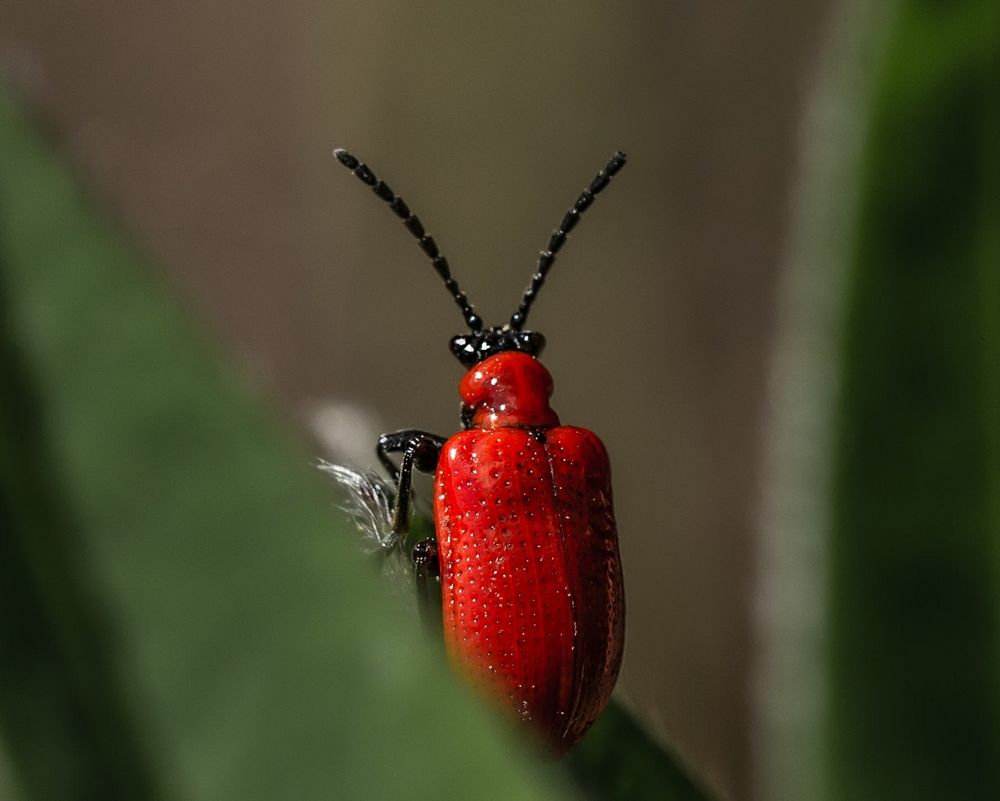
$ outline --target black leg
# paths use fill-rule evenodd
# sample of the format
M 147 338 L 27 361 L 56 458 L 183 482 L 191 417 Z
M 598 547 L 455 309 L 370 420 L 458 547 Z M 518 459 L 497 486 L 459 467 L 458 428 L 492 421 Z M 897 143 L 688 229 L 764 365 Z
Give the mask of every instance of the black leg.
M 440 575 L 437 543 L 435 538 L 427 538 L 416 543 L 412 550 L 412 558 L 417 571 L 418 578 L 426 580 L 430 578 L 437 579 Z
M 416 543 L 411 551 L 415 572 L 415 580 L 420 616 L 425 629 L 435 642 L 441 644 L 442 620 L 441 594 L 439 581 L 440 575 L 436 538 L 428 538 Z
M 446 439 L 436 435 L 417 430 L 404 430 L 380 436 L 376 449 L 377 456 L 389 474 L 397 484 L 397 495 L 394 508 L 392 530 L 398 535 L 405 535 L 408 529 L 412 474 L 414 469 L 427 473 L 433 473 L 436 468 L 439 456 Z M 392 453 L 402 453 L 401 459 L 398 467 L 388 455 Z

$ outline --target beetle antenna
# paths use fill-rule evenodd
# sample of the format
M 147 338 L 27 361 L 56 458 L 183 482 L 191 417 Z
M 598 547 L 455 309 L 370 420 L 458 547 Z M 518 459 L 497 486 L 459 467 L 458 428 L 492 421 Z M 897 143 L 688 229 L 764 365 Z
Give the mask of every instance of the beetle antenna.
M 394 193 L 386 183 L 377 177 L 370 167 L 344 149 L 339 148 L 332 151 L 340 163 L 350 170 L 380 198 L 387 203 L 392 211 L 398 216 L 424 252 L 431 260 L 433 266 L 461 311 L 465 321 L 472 331 L 480 331 L 482 327 L 482 320 L 475 312 L 467 297 L 451 274 L 450 267 L 446 258 L 441 254 L 435 241 L 425 230 L 421 221 L 409 208 L 403 199 Z
M 536 271 L 531 278 L 517 309 L 511 317 L 509 327 L 517 332 L 522 329 L 532 305 L 569 233 L 577 224 L 581 215 L 589 208 L 595 198 L 610 182 L 611 178 L 619 172 L 626 163 L 626 156 L 622 151 L 616 151 L 605 167 L 601 169 L 565 215 L 558 227 L 550 237 L 547 247 L 540 252 Z

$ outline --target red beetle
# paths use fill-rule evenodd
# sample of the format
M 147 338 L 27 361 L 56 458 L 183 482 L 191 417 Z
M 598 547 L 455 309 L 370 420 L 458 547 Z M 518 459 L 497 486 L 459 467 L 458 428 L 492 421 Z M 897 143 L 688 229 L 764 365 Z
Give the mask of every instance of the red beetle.
M 435 539 L 420 541 L 413 550 L 420 571 L 440 573 L 445 643 L 453 663 L 506 709 L 533 726 L 555 753 L 564 753 L 576 743 L 609 701 L 620 667 L 624 638 L 624 597 L 607 453 L 599 439 L 587 429 L 562 425 L 548 403 L 553 387 L 551 376 L 537 358 L 546 341 L 540 333 L 522 330 L 531 306 L 571 228 L 626 161 L 618 151 L 577 199 L 540 255 L 536 272 L 507 326 L 486 328 L 451 275 L 449 265 L 410 208 L 366 165 L 342 149 L 334 155 L 392 208 L 425 251 L 461 310 L 470 332 L 452 338 L 451 350 L 469 370 L 459 383 L 464 430 L 447 439 L 423 431 L 406 430 L 380 436 L 376 453 L 398 486 L 392 514 L 392 530 L 401 537 L 408 529 L 412 471 L 435 472 Z M 401 454 L 398 467 L 389 454 Z

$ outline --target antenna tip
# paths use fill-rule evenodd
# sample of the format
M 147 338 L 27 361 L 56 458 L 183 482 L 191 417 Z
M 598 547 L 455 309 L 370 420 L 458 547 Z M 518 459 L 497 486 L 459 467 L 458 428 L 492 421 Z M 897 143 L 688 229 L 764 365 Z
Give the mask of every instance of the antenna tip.
M 627 161 L 626 153 L 618 149 L 614 154 L 606 168 L 607 173 L 612 176 L 614 175 L 624 167 Z
M 356 169 L 359 164 L 359 160 L 346 150 L 342 148 L 335 148 L 333 151 L 333 155 L 346 167 L 352 170 Z

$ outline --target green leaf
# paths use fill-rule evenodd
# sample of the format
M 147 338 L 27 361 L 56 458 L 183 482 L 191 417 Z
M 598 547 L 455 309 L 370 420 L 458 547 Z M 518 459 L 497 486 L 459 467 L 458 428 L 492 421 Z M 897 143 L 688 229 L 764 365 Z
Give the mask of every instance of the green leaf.
M 666 753 L 644 730 L 623 705 L 613 700 L 609 706 L 569 757 L 567 762 L 586 798 L 595 801 L 641 801 L 645 799 L 660 801 L 706 801 L 710 796 L 693 781 L 673 756 Z
M 0 649 L 0 716 L 21 776 L 32 797 L 98 799 L 155 798 L 149 769 L 123 705 L 109 650 L 108 633 L 95 611 L 82 568 L 81 533 L 58 490 L 41 418 L 42 404 L 16 346 L 8 313 L 0 317 L 0 457 Z M 0 298 L 6 297 L 0 282 Z
M 409 617 L 391 605 L 361 557 L 306 454 L 220 362 L 129 247 L 96 218 L 72 181 L 7 98 L 0 101 L 0 243 L 3 289 L 0 527 L 0 719 L 14 783 L 23 799 L 203 799 L 438 798 L 546 799 L 564 797 L 563 783 L 551 768 L 514 755 L 509 732 L 465 694 Z
M 1000 317 L 1000 172 L 1000 28 L 997 4 L 991 0 L 963 0 L 947 3 L 906 0 L 892 31 L 866 149 L 860 231 L 848 289 L 841 400 L 836 428 L 833 522 L 830 555 L 829 689 L 830 798 L 1000 798 L 1000 690 L 998 563 L 1000 465 L 1000 339 L 997 334 Z

